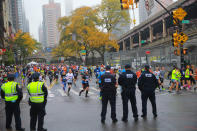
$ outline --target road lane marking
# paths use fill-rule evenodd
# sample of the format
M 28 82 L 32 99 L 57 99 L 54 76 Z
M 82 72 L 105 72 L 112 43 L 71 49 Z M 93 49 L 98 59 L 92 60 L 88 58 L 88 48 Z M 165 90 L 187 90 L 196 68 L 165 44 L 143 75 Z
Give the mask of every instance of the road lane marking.
M 55 95 L 53 94 L 49 94 L 48 97 L 55 97 Z
M 52 93 L 49 89 L 48 92 L 50 95 Z
M 88 91 L 88 94 L 94 95 L 95 93 Z
M 73 94 L 78 95 L 80 94 L 76 91 L 72 89 L 70 90 Z
M 90 89 L 91 89 L 98 92 L 100 90 L 94 87 L 90 87 Z
M 61 95 L 62 96 L 67 96 L 66 92 L 65 94 L 64 91 L 62 89 L 58 89 L 58 91 Z

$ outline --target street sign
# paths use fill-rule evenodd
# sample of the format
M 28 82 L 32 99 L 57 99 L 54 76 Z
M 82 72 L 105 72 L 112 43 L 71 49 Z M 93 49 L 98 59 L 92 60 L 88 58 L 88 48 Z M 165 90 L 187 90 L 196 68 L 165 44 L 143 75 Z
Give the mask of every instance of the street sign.
M 47 48 L 46 49 L 47 52 L 52 52 L 52 48 L 49 47 Z
M 147 55 L 151 53 L 150 51 L 146 51 L 146 53 Z
M 188 36 L 182 32 L 178 35 L 177 39 L 178 43 L 182 44 L 182 45 L 188 40 Z
M 86 53 L 86 50 L 81 50 L 81 53 Z
M 187 14 L 187 13 L 183 8 L 179 8 L 173 11 L 173 18 L 178 19 L 181 21 L 182 21 Z
M 86 50 L 82 50 L 80 51 L 81 55 L 86 55 Z
M 182 24 L 189 24 L 191 22 L 188 20 L 182 20 Z
M 142 45 L 143 44 L 146 43 L 146 40 L 141 40 Z

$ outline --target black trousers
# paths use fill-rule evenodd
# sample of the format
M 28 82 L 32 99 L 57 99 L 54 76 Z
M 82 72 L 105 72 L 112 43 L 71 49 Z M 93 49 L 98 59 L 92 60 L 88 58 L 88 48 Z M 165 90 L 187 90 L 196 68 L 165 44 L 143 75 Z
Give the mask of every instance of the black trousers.
M 147 101 L 149 98 L 150 102 L 151 102 L 153 115 L 157 115 L 156 100 L 155 93 L 153 92 L 142 92 L 141 96 L 142 102 L 142 111 L 143 115 L 147 115 Z
M 35 130 L 36 128 L 36 124 L 38 120 L 38 128 L 36 129 L 40 130 L 43 129 L 44 121 L 44 117 L 46 113 L 45 108 L 45 104 L 43 103 L 31 103 L 30 116 L 31 117 L 30 120 L 30 129 Z
M 138 117 L 138 112 L 136 104 L 136 102 L 135 89 L 125 89 L 121 94 L 122 98 L 123 110 L 123 118 L 126 119 L 128 118 L 128 102 L 130 101 L 132 109 L 134 119 L 136 117 Z
M 15 124 L 16 129 L 20 129 L 21 127 L 21 122 L 20 111 L 20 107 L 18 102 L 13 103 L 11 102 L 5 102 L 6 106 L 5 105 L 6 117 L 6 128 L 9 128 L 11 125 L 13 114 L 15 118 L 15 122 L 16 126 Z
M 107 111 L 108 100 L 110 102 L 111 108 L 111 116 L 112 120 L 116 119 L 116 92 L 102 92 L 102 106 L 101 119 L 105 120 Z

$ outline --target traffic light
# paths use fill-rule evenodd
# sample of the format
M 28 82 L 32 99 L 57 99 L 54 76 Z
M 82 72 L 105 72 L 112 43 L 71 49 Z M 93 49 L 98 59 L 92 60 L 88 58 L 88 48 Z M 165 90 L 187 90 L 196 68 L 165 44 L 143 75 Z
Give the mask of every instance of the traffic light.
M 176 33 L 173 33 L 172 38 L 172 43 L 173 47 L 178 47 L 179 44 L 177 39 L 178 35 L 178 34 L 177 30 Z
M 120 0 L 121 5 L 121 9 L 124 10 L 125 9 L 129 9 L 129 0 Z
M 183 55 L 187 55 L 188 53 L 188 48 L 184 48 L 183 51 Z
M 179 56 L 180 56 L 180 49 L 175 49 L 174 51 L 174 55 Z

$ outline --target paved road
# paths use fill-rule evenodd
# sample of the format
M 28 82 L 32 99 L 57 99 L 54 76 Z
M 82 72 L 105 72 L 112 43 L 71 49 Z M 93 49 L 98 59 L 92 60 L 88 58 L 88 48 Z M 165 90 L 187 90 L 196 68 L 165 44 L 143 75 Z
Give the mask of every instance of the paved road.
M 79 97 L 78 93 L 81 88 L 81 83 L 80 79 L 77 83 L 77 87 L 73 87 L 71 91 L 71 95 L 67 96 L 62 90 L 60 84 L 56 84 L 49 92 L 48 103 L 46 107 L 47 115 L 45 119 L 45 127 L 50 131 L 127 131 L 131 130 L 138 131 L 197 131 L 197 93 L 191 92 L 190 91 L 184 92 L 180 95 L 174 94 L 176 93 L 168 94 L 166 90 L 160 93 L 158 91 L 157 95 L 158 119 L 153 119 L 151 111 L 150 103 L 148 103 L 148 117 L 146 121 L 140 118 L 138 122 L 134 122 L 132 117 L 132 113 L 130 111 L 129 118 L 129 122 L 124 124 L 121 120 L 122 114 L 122 106 L 120 94 L 120 89 L 118 89 L 117 104 L 117 116 L 118 120 L 119 120 L 117 124 L 112 124 L 110 117 L 110 108 L 108 108 L 108 112 L 105 126 L 100 123 L 100 119 L 101 103 L 98 97 L 99 92 L 95 84 L 95 80 L 92 80 L 90 84 L 89 98 L 85 98 L 84 94 Z M 24 98 L 21 104 L 22 120 L 23 126 L 29 131 L 29 107 L 27 103 L 28 97 L 26 90 L 24 92 Z M 3 101 L 0 105 L 0 131 L 5 131 L 5 123 L 4 106 Z M 137 100 L 139 115 L 141 115 L 141 104 L 140 93 L 137 89 Z M 13 125 L 14 128 L 14 122 Z

